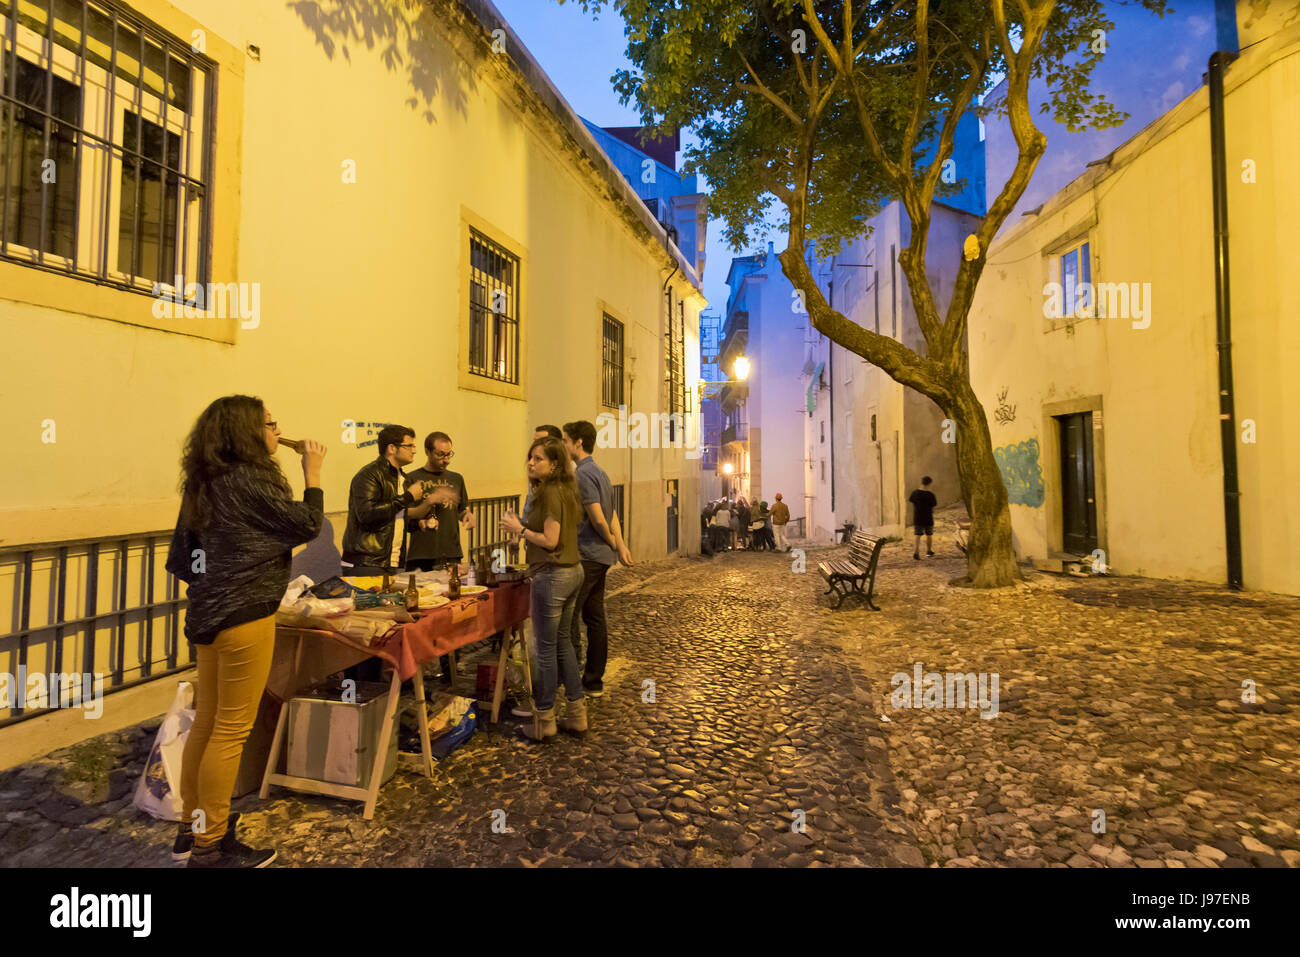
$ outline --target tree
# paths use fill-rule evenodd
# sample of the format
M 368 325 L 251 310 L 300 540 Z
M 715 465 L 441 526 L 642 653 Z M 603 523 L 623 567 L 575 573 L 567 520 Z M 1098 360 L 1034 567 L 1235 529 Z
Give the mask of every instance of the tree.
M 972 521 L 968 549 L 968 581 L 976 587 L 998 587 L 1018 581 L 1007 494 L 993 451 L 985 411 L 971 385 L 965 343 L 968 315 L 991 241 L 1024 192 L 1046 147 L 1046 136 L 1035 123 L 1029 97 L 1030 79 L 1043 79 L 1049 94 L 1041 109 L 1071 129 L 1114 126 L 1127 117 L 1090 88 L 1091 73 L 1105 52 L 1105 32 L 1114 28 L 1099 0 L 575 0 L 593 15 L 610 5 L 624 17 L 633 67 L 611 78 L 624 103 L 635 99 L 644 123 L 664 131 L 681 125 L 695 130 L 700 144 L 687 154 L 689 166 L 704 173 L 713 189 L 711 211 L 726 222 L 725 235 L 734 249 L 743 248 L 774 206 L 789 241 L 780 258 L 784 274 L 803 295 L 814 328 L 930 399 L 956 424 L 956 453 L 963 497 Z M 890 199 L 900 199 L 910 223 L 910 241 L 898 256 L 925 345 L 924 354 L 855 324 L 828 304 L 812 274 L 805 249 L 827 253 L 863 233 L 863 222 Z M 1011 124 L 1019 159 L 967 245 L 946 312 L 941 316 L 925 272 L 931 209 L 961 116 L 970 111 Z M 1000 76 L 1006 78 L 1006 96 L 992 109 L 980 104 Z M 1136 0 L 1141 6 L 1163 16 L 1166 0 Z

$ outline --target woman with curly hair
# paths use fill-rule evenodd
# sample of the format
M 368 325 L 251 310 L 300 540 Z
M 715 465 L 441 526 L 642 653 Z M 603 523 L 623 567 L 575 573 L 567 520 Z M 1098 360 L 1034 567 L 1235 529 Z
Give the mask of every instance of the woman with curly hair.
M 182 506 L 168 556 L 167 570 L 188 584 L 185 635 L 193 643 L 197 666 L 195 718 L 184 749 L 181 786 L 184 814 L 173 850 L 173 861 L 187 861 L 189 867 L 264 867 L 276 857 L 274 849 L 254 850 L 236 840 L 234 825 L 238 814 L 227 815 L 242 753 L 268 678 L 275 640 L 274 615 L 288 583 L 292 548 L 316 538 L 322 526 L 324 505 L 319 476 L 326 447 L 310 439 L 303 442 L 302 465 L 306 489 L 301 502 L 295 501 L 289 484 L 273 456 L 279 444 L 280 429 L 260 399 L 235 394 L 215 400 L 200 415 L 187 440 L 182 459 Z
M 578 734 L 587 731 L 587 715 L 580 669 L 574 647 L 568 637 L 584 575 L 580 561 L 577 537 L 582 508 L 571 458 L 561 440 L 548 436 L 535 439 L 529 449 L 527 464 L 531 492 L 529 509 L 523 519 L 509 511 L 499 523 L 504 530 L 524 538 L 531 580 L 531 619 L 537 647 L 539 679 L 535 694 L 535 721 L 529 727 L 529 736 L 541 741 L 557 734 L 557 720 L 554 707 L 559 681 L 563 680 L 567 702 L 564 715 L 558 719 L 558 728 Z

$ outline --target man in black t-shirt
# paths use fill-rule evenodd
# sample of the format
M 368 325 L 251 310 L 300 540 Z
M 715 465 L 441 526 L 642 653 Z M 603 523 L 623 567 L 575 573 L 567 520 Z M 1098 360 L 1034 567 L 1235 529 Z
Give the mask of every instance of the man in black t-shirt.
M 409 523 L 405 566 L 407 571 L 429 571 L 440 565 L 459 564 L 463 557 L 461 542 L 461 525 L 468 529 L 475 528 L 475 518 L 468 505 L 468 497 L 463 476 L 447 467 L 454 455 L 451 438 L 445 433 L 436 431 L 429 434 L 424 442 L 427 459 L 426 466 L 406 473 L 407 483 L 421 481 L 426 489 L 432 489 L 439 494 L 436 507 L 426 520 Z M 452 681 L 451 658 L 446 655 L 439 657 L 443 680 Z
M 428 458 L 426 466 L 406 473 L 406 482 L 420 481 L 429 490 L 446 489 L 453 500 L 445 505 L 441 501 L 427 520 L 418 524 L 413 522 L 408 525 L 409 540 L 406 555 L 406 570 L 411 571 L 430 571 L 435 565 L 461 561 L 463 557 L 461 542 L 461 524 L 467 529 L 474 528 L 474 517 L 468 506 L 468 498 L 463 476 L 447 467 L 454 455 L 450 438 L 443 432 L 434 432 L 425 438 L 424 446 Z
M 909 497 L 914 510 L 914 528 L 916 539 L 913 558 L 919 560 L 920 537 L 924 534 L 926 540 L 928 557 L 933 557 L 932 543 L 933 525 L 933 510 L 937 504 L 936 496 L 929 490 L 932 480 L 930 476 L 923 476 L 922 487 L 913 491 Z

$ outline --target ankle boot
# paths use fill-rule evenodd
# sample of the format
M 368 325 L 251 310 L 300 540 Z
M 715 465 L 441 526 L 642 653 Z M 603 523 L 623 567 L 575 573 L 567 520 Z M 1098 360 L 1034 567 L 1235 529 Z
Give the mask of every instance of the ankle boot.
M 558 720 L 558 727 L 562 730 L 576 734 L 584 734 L 588 729 L 588 723 L 585 697 L 574 701 L 567 701 L 564 713 Z
M 544 740 L 555 736 L 558 730 L 555 715 L 555 709 L 554 707 L 547 709 L 538 709 L 535 713 L 535 721 L 526 721 L 524 725 L 524 734 L 532 740 Z M 537 732 L 533 732 L 536 726 Z

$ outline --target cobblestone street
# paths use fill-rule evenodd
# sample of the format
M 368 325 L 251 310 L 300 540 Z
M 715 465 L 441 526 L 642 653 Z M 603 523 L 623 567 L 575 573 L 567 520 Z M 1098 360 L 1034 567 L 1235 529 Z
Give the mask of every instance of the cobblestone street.
M 511 723 L 480 732 L 436 770 L 434 781 L 401 771 L 382 791 L 373 825 L 362 820 L 358 804 L 274 789 L 269 802 L 240 798 L 241 836 L 279 849 L 277 866 L 616 865 L 1220 867 L 1300 865 L 1296 787 L 1300 600 L 1186 584 L 1033 574 L 1020 587 L 981 594 L 947 585 L 965 566 L 942 526 L 935 559 L 913 562 L 910 542 L 886 545 L 876 585 L 877 614 L 852 601 L 831 612 L 815 562 L 844 549 L 808 551 L 806 573 L 793 573 L 791 555 L 737 553 L 639 566 L 611 575 L 611 664 L 586 737 L 532 746 Z M 71 782 L 90 745 L 0 775 L 0 860 L 19 866 L 165 866 L 175 827 L 136 813 L 129 800 L 156 723 L 105 736 L 94 746 L 108 755 L 99 780 Z M 987 721 L 976 708 L 894 708 L 890 676 L 926 671 L 998 673 L 998 714 Z M 1243 680 L 1255 682 L 1256 703 L 1242 703 Z M 493 811 L 504 810 L 507 833 L 493 833 Z

